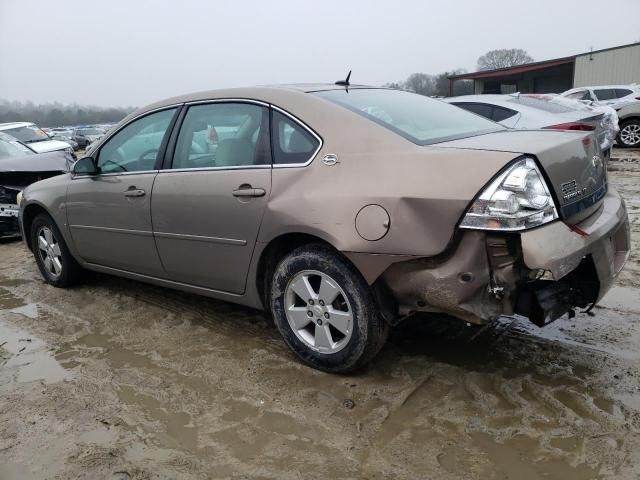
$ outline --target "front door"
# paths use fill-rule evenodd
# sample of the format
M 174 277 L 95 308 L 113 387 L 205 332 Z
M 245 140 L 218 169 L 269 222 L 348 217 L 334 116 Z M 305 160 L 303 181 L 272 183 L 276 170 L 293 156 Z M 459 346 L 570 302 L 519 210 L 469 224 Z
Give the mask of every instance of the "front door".
M 262 219 L 271 189 L 271 168 L 269 151 L 268 108 L 260 104 L 248 102 L 217 102 L 189 107 L 177 138 L 171 168 L 159 171 L 154 184 L 151 203 L 154 234 L 162 263 L 172 280 L 238 294 L 244 292 L 247 274 Z
M 67 195 L 67 217 L 72 237 L 80 257 L 90 263 L 138 273 L 161 277 L 166 276 L 162 268 L 153 239 L 150 208 L 153 185 L 157 174 L 156 165 L 165 136 L 176 112 L 175 107 L 147 115 L 128 124 L 102 145 L 95 155 L 99 171 L 97 175 L 76 175 L 69 185 Z

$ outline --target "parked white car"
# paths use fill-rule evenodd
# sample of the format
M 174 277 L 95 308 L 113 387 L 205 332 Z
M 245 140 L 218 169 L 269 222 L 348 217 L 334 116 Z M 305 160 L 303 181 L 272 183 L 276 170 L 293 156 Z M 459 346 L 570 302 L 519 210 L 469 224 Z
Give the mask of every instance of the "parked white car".
M 631 85 L 617 85 L 587 86 L 574 88 L 566 91 L 559 95 L 575 100 L 596 102 L 602 105 L 608 105 L 616 108 L 626 103 L 640 101 L 640 85 L 633 84 Z
M 565 130 L 594 131 L 603 152 L 608 155 L 618 132 L 618 120 L 615 110 L 607 106 L 592 106 L 552 94 L 487 94 L 452 97 L 443 100 L 499 123 L 509 128 L 524 129 L 550 129 Z
M 10 135 L 28 146 L 37 153 L 41 153 L 64 150 L 72 155 L 73 149 L 70 144 L 62 141 L 52 139 L 41 129 L 33 123 L 27 122 L 0 123 L 0 132 Z

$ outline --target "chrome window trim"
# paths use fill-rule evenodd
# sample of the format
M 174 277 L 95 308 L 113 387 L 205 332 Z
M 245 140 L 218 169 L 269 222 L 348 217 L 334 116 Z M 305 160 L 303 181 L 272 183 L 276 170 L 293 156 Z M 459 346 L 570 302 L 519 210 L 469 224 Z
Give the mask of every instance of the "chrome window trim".
M 221 98 L 223 99 L 218 99 L 196 100 L 183 103 L 188 106 L 205 104 L 218 103 L 248 103 L 263 106 L 268 108 L 271 105 L 268 103 L 263 101 L 246 98 Z
M 116 176 L 125 176 L 146 174 L 157 173 L 160 171 L 156 170 L 146 170 L 144 171 L 121 172 L 105 173 L 97 173 L 92 175 L 90 174 L 76 174 L 72 173 L 72 180 L 83 178 L 107 177 Z
M 307 161 L 303 163 L 287 164 L 281 164 L 275 163 L 275 159 L 272 159 L 273 168 L 298 168 L 305 167 L 311 164 L 322 148 L 324 144 L 323 139 L 310 127 L 304 122 L 297 117 L 293 115 L 281 108 L 272 104 L 271 108 L 288 117 L 301 126 L 318 141 L 318 146 Z
M 162 169 L 157 172 L 159 173 L 182 172 L 210 171 L 234 170 L 257 169 L 271 169 L 272 167 L 269 163 L 264 165 L 250 165 L 232 166 L 210 167 L 195 167 L 191 168 L 171 169 Z

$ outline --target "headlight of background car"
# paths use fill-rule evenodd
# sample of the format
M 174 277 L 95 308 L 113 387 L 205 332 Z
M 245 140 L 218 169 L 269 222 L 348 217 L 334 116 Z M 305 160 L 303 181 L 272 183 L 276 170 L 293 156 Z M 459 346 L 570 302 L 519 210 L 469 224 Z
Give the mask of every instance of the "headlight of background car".
M 515 231 L 535 227 L 549 222 L 558 218 L 557 210 L 552 197 L 534 160 L 530 158 L 524 158 L 515 162 L 485 188 L 471 206 L 462 221 L 460 228 L 491 230 Z
M 73 154 L 73 148 L 71 147 L 67 147 L 66 149 L 65 147 L 65 152 L 71 154 Z

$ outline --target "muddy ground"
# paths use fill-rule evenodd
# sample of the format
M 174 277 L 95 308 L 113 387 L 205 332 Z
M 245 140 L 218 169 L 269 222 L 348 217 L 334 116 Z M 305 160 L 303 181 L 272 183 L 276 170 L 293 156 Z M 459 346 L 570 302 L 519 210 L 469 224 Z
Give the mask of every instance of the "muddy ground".
M 262 313 L 225 303 L 101 275 L 90 275 L 85 286 L 63 291 L 44 285 L 29 253 L 19 241 L 0 242 L 0 479 L 263 478 L 286 479 L 316 478 L 497 479 L 640 479 L 640 221 L 640 152 L 617 152 L 611 166 L 611 179 L 625 196 L 632 221 L 634 251 L 618 283 L 592 317 L 580 313 L 574 320 L 562 319 L 542 330 L 522 320 L 503 320 L 481 332 L 462 323 L 426 316 L 410 319 L 395 330 L 387 346 L 369 369 L 354 376 L 328 375 L 303 366 L 286 349 L 270 319 Z

